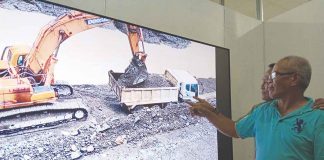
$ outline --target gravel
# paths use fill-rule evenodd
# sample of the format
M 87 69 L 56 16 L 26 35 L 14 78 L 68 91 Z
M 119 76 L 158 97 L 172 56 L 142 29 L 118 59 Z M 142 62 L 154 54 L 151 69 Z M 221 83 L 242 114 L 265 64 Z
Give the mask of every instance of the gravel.
M 198 79 L 199 87 L 199 94 L 208 93 L 216 91 L 216 80 L 213 78 L 198 78 L 197 81 Z
M 129 87 L 128 86 L 125 82 L 119 79 L 118 78 L 117 83 L 121 86 L 125 86 L 127 88 L 146 88 L 163 87 L 174 87 L 171 82 L 170 82 L 163 77 L 162 75 L 150 73 L 147 79 L 147 80 L 140 84 L 135 86 Z
M 127 113 L 120 105 L 117 98 L 107 85 L 93 85 L 85 84 L 83 85 L 73 85 L 75 93 L 72 98 L 81 98 L 83 103 L 87 105 L 90 109 L 90 115 L 86 121 L 76 121 L 62 124 L 53 129 L 34 132 L 0 139 L 1 146 L 0 151 L 0 159 L 31 159 L 35 160 L 46 159 L 77 159 L 81 157 L 85 157 L 89 155 L 101 153 L 102 151 L 111 149 L 125 143 L 130 144 L 144 143 L 144 139 L 161 133 L 165 133 L 201 123 L 202 119 L 192 117 L 189 112 L 187 103 L 180 103 L 168 104 L 163 110 L 159 105 L 147 106 L 139 106 L 134 109 L 131 114 Z M 210 85 L 205 83 L 210 81 L 199 81 L 206 86 Z M 209 99 L 210 103 L 216 99 Z

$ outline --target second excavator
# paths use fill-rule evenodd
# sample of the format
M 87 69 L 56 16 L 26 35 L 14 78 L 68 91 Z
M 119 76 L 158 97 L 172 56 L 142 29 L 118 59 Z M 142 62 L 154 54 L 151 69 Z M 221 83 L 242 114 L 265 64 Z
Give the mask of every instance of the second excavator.
M 69 100 L 62 103 L 57 101 L 73 94 L 73 89 L 70 85 L 64 84 L 56 84 L 54 77 L 54 67 L 58 60 L 58 56 L 60 44 L 70 37 L 83 31 L 111 23 L 111 20 L 104 18 L 76 11 L 72 11 L 55 19 L 44 27 L 42 29 L 32 47 L 24 46 L 9 46 L 5 48 L 1 56 L 0 67 L 0 134 L 6 134 L 34 127 L 44 126 L 48 126 L 72 119 L 84 119 L 88 113 L 88 108 L 78 101 Z M 135 86 L 145 81 L 148 77 L 147 69 L 145 64 L 146 54 L 144 50 L 142 31 L 139 27 L 127 24 L 127 33 L 132 53 L 132 58 L 131 63 L 127 68 L 122 80 L 130 86 Z M 35 118 L 31 121 L 28 117 L 26 121 L 21 118 L 32 114 Z M 43 119 L 37 117 L 44 114 Z

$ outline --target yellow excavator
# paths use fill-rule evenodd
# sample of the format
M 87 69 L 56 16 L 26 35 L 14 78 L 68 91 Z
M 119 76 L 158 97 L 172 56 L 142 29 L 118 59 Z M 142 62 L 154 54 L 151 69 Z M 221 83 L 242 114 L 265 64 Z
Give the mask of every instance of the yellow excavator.
M 0 65 L 0 134 L 7 134 L 16 132 L 33 127 L 46 126 L 73 119 L 83 119 L 87 117 L 88 111 L 87 107 L 79 103 L 61 103 L 56 106 L 57 99 L 64 98 L 73 94 L 73 88 L 65 84 L 56 84 L 54 77 L 54 67 L 58 60 L 57 57 L 60 44 L 70 37 L 83 31 L 109 24 L 112 20 L 76 11 L 72 11 L 57 18 L 42 28 L 42 29 L 32 47 L 24 46 L 9 46 L 5 48 L 1 56 Z M 132 59 L 131 63 L 127 68 L 123 77 L 125 82 L 129 82 L 129 86 L 137 85 L 145 81 L 149 77 L 145 63 L 146 55 L 144 50 L 142 33 L 140 28 L 136 26 L 127 24 L 127 33 L 132 53 Z M 19 122 L 10 123 L 9 119 L 13 119 L 29 114 L 35 115 L 44 113 L 46 111 L 45 119 L 37 119 L 30 121 Z

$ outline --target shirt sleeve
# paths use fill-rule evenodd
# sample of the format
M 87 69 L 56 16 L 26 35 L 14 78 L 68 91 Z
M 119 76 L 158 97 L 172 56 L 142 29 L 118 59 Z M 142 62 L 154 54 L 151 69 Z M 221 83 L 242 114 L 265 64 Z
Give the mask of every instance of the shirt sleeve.
M 252 108 L 252 109 L 248 114 L 241 118 L 237 121 L 235 123 L 235 127 L 237 135 L 241 138 L 244 139 L 244 138 L 253 137 L 255 136 L 255 119 L 258 105 Z
M 324 160 L 324 118 L 323 116 L 318 120 L 321 121 L 321 125 L 319 125 L 316 129 L 315 127 L 315 131 L 314 148 L 315 160 Z

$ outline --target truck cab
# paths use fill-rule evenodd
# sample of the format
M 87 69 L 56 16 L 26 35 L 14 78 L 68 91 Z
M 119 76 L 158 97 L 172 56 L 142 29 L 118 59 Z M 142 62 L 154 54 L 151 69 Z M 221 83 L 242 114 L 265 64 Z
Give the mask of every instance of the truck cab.
M 182 100 L 187 99 L 192 99 L 194 97 L 198 97 L 198 84 L 193 82 L 194 83 L 190 83 L 186 82 L 187 83 L 180 83 L 179 94 L 179 96 Z
M 165 75 L 169 81 L 178 87 L 179 94 L 178 97 L 179 101 L 192 100 L 194 96 L 195 97 L 198 97 L 199 95 L 199 87 L 197 79 L 191 74 L 188 72 L 184 70 L 174 69 L 168 69 L 165 71 Z

